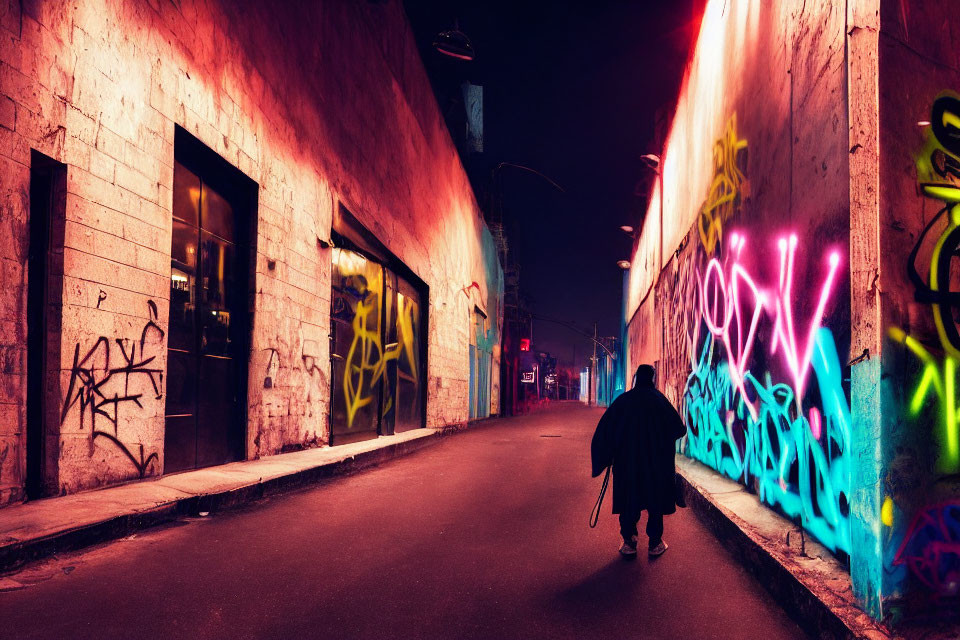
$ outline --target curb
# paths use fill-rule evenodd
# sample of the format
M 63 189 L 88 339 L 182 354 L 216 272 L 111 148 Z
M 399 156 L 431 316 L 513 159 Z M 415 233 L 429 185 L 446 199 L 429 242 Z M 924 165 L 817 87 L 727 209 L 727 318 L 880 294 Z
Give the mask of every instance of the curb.
M 877 623 L 862 624 L 863 612 L 846 602 L 838 602 L 835 607 L 818 595 L 803 581 L 800 567 L 792 567 L 755 537 L 750 535 L 739 518 L 726 512 L 712 497 L 678 470 L 677 474 L 681 478 L 688 506 L 728 550 L 735 559 L 760 581 L 777 602 L 811 637 L 822 638 L 883 640 L 894 638 Z
M 0 546 L 0 572 L 8 572 L 29 563 L 59 553 L 76 550 L 125 537 L 135 532 L 170 522 L 182 517 L 228 509 L 255 502 L 265 497 L 318 484 L 335 477 L 346 475 L 404 456 L 439 442 L 443 438 L 463 430 L 441 430 L 432 435 L 390 444 L 345 458 L 243 486 L 222 491 L 188 496 L 161 504 L 153 508 L 128 513 L 91 524 L 64 529 L 53 534 L 7 544 Z

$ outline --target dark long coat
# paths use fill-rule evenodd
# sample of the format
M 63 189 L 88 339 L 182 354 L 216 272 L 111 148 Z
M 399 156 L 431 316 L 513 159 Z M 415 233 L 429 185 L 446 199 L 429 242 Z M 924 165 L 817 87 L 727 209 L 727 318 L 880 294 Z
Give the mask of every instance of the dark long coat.
M 613 513 L 638 513 L 642 510 L 654 510 L 666 514 L 675 513 L 675 441 L 687 433 L 680 416 L 668 400 L 651 384 L 639 384 L 617 398 L 601 417 L 591 443 L 592 474 L 595 478 L 613 463 Z

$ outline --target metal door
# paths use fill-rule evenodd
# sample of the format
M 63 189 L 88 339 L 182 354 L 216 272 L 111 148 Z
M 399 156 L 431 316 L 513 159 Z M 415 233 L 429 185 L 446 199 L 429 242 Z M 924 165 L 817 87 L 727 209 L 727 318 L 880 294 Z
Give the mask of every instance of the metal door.
M 423 427 L 423 390 L 425 369 L 422 342 L 421 296 L 413 285 L 398 275 L 397 280 L 395 337 L 396 349 L 396 371 L 394 403 L 395 407 L 394 428 L 397 432 Z
M 241 314 L 245 313 L 245 278 L 241 272 L 236 218 L 233 206 L 220 192 L 204 182 L 198 175 L 177 161 L 174 174 L 170 309 L 164 469 L 168 472 L 220 464 L 239 459 L 242 454 L 244 428 L 242 400 L 245 396 Z
M 336 248 L 333 254 L 331 316 L 332 400 L 331 439 L 339 444 L 376 437 L 423 426 L 423 391 L 422 386 L 423 354 L 421 338 L 420 296 L 416 289 L 402 277 L 362 254 L 348 249 Z
M 382 337 L 383 269 L 379 264 L 354 251 L 337 247 L 333 252 L 331 316 L 332 400 L 331 437 L 341 443 L 374 437 L 378 434 L 383 366 L 383 346 Z

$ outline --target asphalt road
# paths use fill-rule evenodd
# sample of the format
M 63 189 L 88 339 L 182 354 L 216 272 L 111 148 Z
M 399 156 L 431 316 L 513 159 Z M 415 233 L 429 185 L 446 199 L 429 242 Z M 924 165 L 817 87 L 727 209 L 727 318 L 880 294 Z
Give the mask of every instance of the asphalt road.
M 8 578 L 29 586 L 0 593 L 0 638 L 601 638 L 608 640 L 627 638 L 801 638 L 805 636 L 758 583 L 737 564 L 687 509 L 666 518 L 665 537 L 671 548 L 658 560 L 623 561 L 615 551 L 619 543 L 616 518 L 609 512 L 609 495 L 597 529 L 587 528 L 588 515 L 599 488 L 599 479 L 589 479 L 589 440 L 600 411 L 566 403 L 530 416 L 490 422 L 399 460 L 300 492 L 269 499 L 242 509 L 184 521 L 34 566 Z

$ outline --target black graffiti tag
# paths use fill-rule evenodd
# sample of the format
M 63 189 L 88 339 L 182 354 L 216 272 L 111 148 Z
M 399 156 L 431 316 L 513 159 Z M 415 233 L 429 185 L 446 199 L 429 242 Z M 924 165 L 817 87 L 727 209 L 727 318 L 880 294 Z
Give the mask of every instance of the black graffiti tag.
M 150 318 L 142 330 L 139 342 L 117 338 L 113 340 L 117 348 L 112 349 L 111 340 L 103 335 L 81 358 L 80 344 L 76 344 L 70 378 L 61 415 L 61 424 L 65 421 L 72 408 L 78 404 L 80 408 L 80 425 L 83 429 L 85 418 L 89 415 L 92 441 L 101 436 L 112 442 L 134 463 L 140 477 L 144 476 L 151 461 L 159 460 L 156 451 L 146 456 L 142 444 L 137 458 L 119 439 L 120 405 L 131 403 L 142 409 L 142 393 L 130 393 L 130 376 L 144 376 L 149 379 L 156 399 L 162 398 L 163 369 L 153 366 L 156 356 L 144 356 L 148 338 L 152 335 L 162 340 L 164 332 L 156 322 L 157 316 L 157 306 L 151 299 L 148 303 Z M 105 419 L 109 424 L 106 430 L 98 427 L 98 416 L 102 425 Z M 115 381 L 122 378 L 122 394 L 116 389 L 117 385 Z M 118 366 L 111 366 L 117 353 L 119 357 Z

